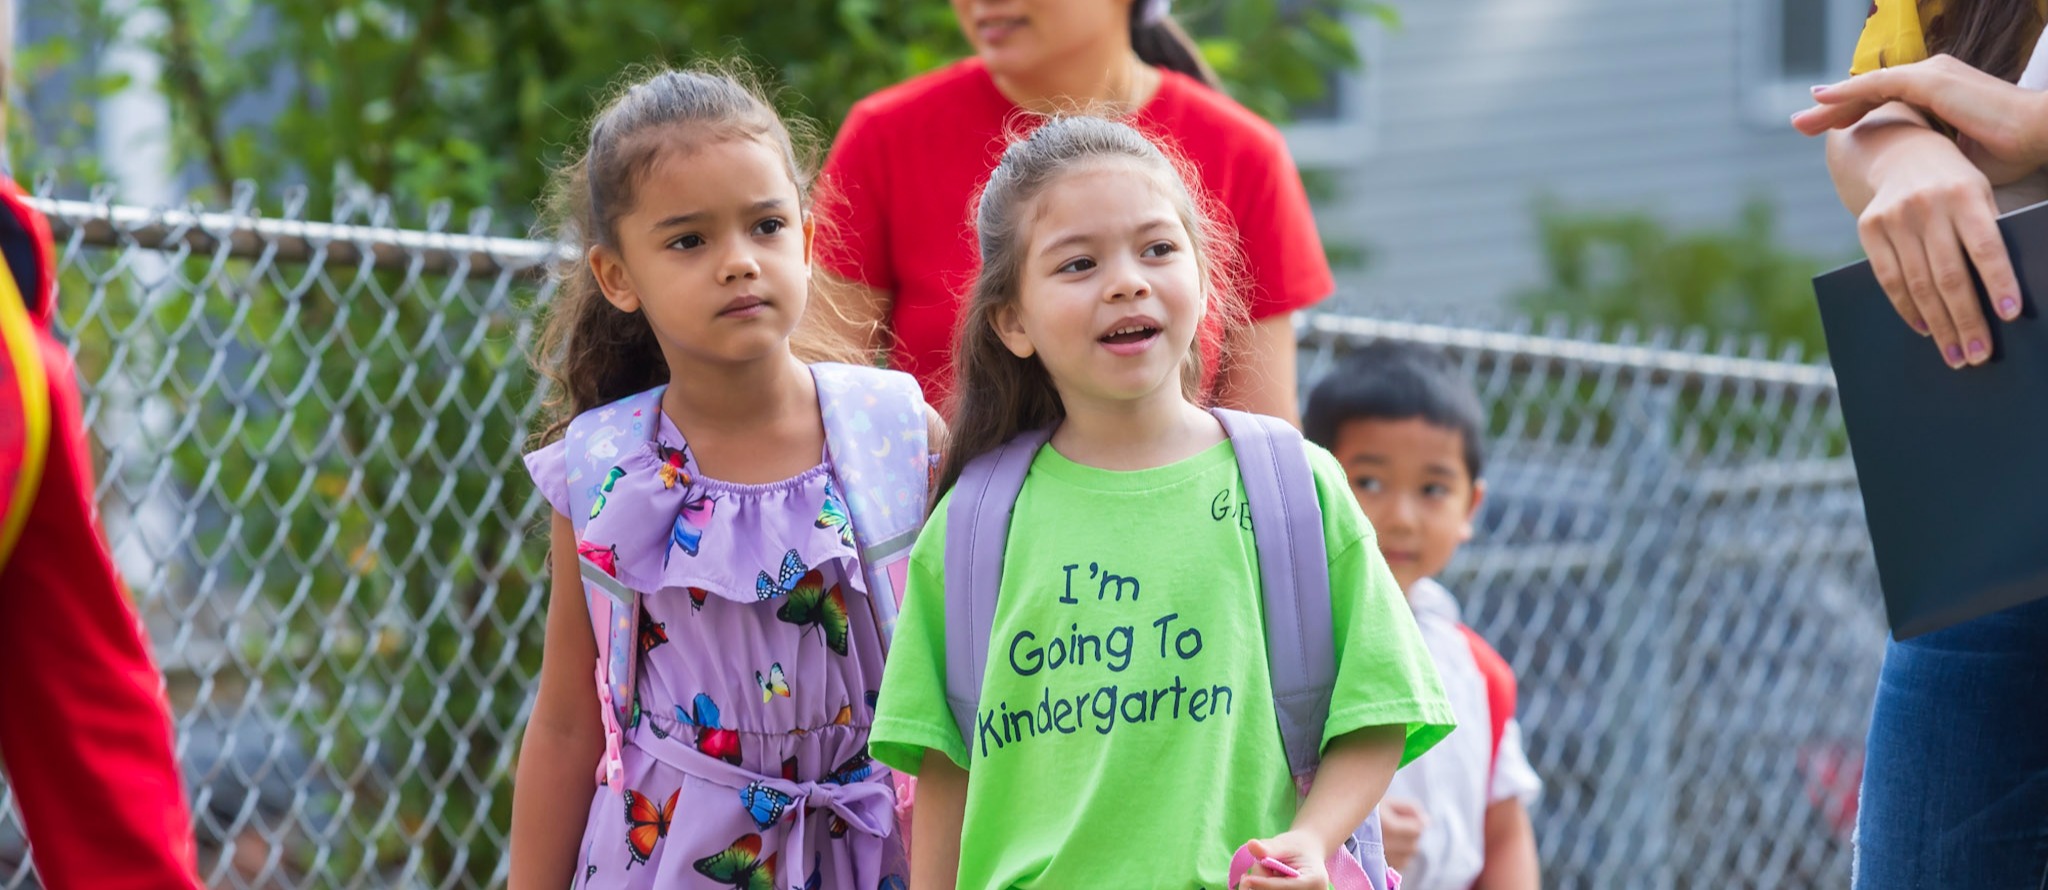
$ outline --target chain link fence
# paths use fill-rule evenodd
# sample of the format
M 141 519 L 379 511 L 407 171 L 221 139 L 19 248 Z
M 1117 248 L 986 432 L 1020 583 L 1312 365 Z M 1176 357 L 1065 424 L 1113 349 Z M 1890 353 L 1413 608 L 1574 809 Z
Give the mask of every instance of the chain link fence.
M 246 191 L 225 212 L 146 210 L 107 202 L 39 200 L 59 236 L 63 330 L 79 355 L 107 531 L 165 667 L 207 880 L 217 887 L 484 887 L 504 884 L 512 765 L 539 659 L 545 600 L 545 509 L 518 461 L 538 394 L 524 359 L 552 245 L 490 236 L 487 216 L 457 227 L 438 209 L 417 229 L 397 229 L 384 202 L 346 202 L 329 222 L 255 216 Z M 1741 346 L 1658 336 L 1608 341 L 1586 333 L 1317 314 L 1302 323 L 1304 381 L 1362 342 L 1381 336 L 1434 344 L 1462 360 L 1492 411 L 1488 498 L 1476 536 L 1443 579 L 1519 673 L 1528 750 L 1547 787 L 1533 814 L 1548 887 L 1845 886 L 1862 738 L 1886 632 L 1860 506 L 1827 368 Z M 10 796 L 0 793 L 0 888 L 36 887 Z

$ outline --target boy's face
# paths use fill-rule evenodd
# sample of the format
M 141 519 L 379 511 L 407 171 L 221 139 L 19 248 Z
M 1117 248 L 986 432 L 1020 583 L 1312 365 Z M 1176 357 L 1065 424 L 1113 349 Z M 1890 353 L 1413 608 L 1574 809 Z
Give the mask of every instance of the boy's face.
M 1360 419 L 1345 422 L 1338 430 L 1333 453 L 1352 480 L 1353 492 L 1376 531 L 1380 550 L 1405 594 L 1417 580 L 1438 574 L 1449 562 L 1459 545 L 1472 537 L 1472 520 L 1484 496 L 1484 483 L 1473 480 L 1465 460 L 1463 433 L 1416 418 L 1398 420 Z

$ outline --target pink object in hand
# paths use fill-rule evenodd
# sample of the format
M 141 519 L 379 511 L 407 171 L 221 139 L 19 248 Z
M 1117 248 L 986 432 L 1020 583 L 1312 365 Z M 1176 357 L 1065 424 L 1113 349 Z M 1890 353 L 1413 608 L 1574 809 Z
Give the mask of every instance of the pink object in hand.
M 1271 857 L 1263 857 L 1255 858 L 1248 844 L 1239 848 L 1234 855 L 1229 869 L 1228 884 L 1230 888 L 1237 888 L 1241 881 L 1254 865 L 1261 866 L 1278 875 L 1289 877 L 1299 877 L 1299 872 L 1282 862 Z
M 1374 890 L 1362 867 L 1345 850 L 1338 850 L 1325 865 L 1333 890 Z M 1253 865 L 1260 865 L 1280 876 L 1298 877 L 1300 872 L 1272 857 L 1255 858 L 1247 845 L 1239 848 L 1233 856 L 1228 876 L 1228 887 L 1235 889 Z M 1400 875 L 1390 867 L 1387 871 L 1388 890 L 1399 890 L 1401 883 Z

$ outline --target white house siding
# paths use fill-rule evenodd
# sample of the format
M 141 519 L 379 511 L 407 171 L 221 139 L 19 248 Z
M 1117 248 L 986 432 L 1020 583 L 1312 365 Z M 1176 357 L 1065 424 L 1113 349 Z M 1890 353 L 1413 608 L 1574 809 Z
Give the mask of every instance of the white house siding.
M 1783 122 L 1797 99 L 1779 90 L 1774 107 L 1753 71 L 1768 49 L 1757 37 L 1774 0 L 1394 0 L 1403 24 L 1369 41 L 1367 149 L 1332 158 L 1340 192 L 1317 207 L 1327 240 L 1365 244 L 1372 258 L 1364 270 L 1342 270 L 1335 308 L 1392 305 L 1479 309 L 1501 307 L 1516 288 L 1541 280 L 1532 206 L 1538 194 L 1552 194 L 1573 207 L 1646 210 L 1682 226 L 1727 223 L 1750 195 L 1764 195 L 1776 203 L 1782 243 L 1835 259 L 1854 255 L 1853 223 L 1836 199 L 1826 177 L 1820 140 L 1801 137 Z M 1853 0 L 1835 0 L 1838 53 L 1845 60 L 1861 18 Z

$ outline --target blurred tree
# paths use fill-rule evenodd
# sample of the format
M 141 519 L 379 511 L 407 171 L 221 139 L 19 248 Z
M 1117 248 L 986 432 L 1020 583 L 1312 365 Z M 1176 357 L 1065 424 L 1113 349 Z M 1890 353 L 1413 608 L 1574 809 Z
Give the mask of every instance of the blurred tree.
M 1809 357 L 1824 354 L 1825 344 L 1813 298 L 1811 278 L 1826 266 L 1825 259 L 1784 248 L 1776 232 L 1775 210 L 1762 198 L 1747 201 L 1734 225 L 1679 231 L 1646 211 L 1574 211 L 1549 198 L 1539 201 L 1536 212 L 1547 280 L 1516 295 L 1516 303 L 1527 311 L 1595 321 L 1609 327 L 1625 324 L 1672 328 L 1699 327 L 1715 332 L 1763 334 L 1775 343 L 1799 342 Z
M 338 190 L 354 186 L 419 200 L 448 199 L 461 209 L 488 206 L 524 220 L 554 163 L 626 65 L 643 62 L 682 64 L 705 57 L 748 59 L 770 76 L 784 108 L 834 128 L 854 100 L 969 52 L 948 4 L 937 0 L 810 0 L 647 3 L 636 0 L 522 0 L 494 3 L 454 0 L 139 0 L 167 22 L 156 42 L 175 119 L 177 157 L 197 170 L 217 201 L 241 178 L 263 183 L 274 201 L 279 182 L 303 182 L 311 190 L 309 213 L 324 217 Z M 1233 94 L 1269 118 L 1322 96 L 1330 71 L 1359 64 L 1344 16 L 1388 13 L 1374 0 L 1205 0 L 1180 9 Z M 61 35 L 29 57 L 46 70 L 73 61 L 110 30 L 100 1 L 88 0 L 59 10 Z M 82 79 L 75 89 L 89 95 L 111 85 Z

